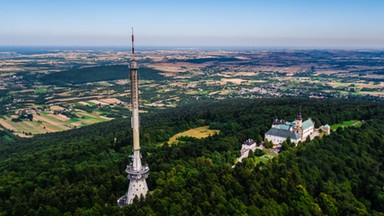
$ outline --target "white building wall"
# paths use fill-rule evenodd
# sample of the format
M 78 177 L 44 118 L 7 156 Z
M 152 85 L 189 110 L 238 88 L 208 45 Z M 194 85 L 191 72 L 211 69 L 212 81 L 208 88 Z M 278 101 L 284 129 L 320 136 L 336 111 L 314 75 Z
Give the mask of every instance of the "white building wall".
M 278 136 L 269 135 L 265 135 L 265 139 L 271 142 L 275 145 L 281 144 L 282 142 L 286 141 L 287 138 Z M 296 144 L 301 140 L 298 139 L 292 139 L 290 140 Z
M 146 193 L 147 195 L 148 189 L 147 184 L 145 179 L 141 179 L 137 180 L 131 179 L 129 185 L 127 196 L 127 203 L 130 204 L 132 203 L 134 198 L 137 196 L 139 199 L 142 194 L 145 198 Z
M 302 140 L 305 140 L 308 136 L 314 132 L 314 126 L 312 126 L 308 128 L 303 131 L 303 135 Z

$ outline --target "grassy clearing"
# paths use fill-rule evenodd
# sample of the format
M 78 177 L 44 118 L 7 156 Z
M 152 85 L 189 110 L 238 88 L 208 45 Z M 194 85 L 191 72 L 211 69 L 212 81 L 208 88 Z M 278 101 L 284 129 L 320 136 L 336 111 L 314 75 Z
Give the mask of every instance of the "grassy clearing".
M 255 166 L 261 162 L 265 164 L 269 162 L 272 158 L 276 156 L 276 154 L 272 153 L 271 152 L 267 150 L 263 150 L 263 151 L 265 154 L 261 156 L 257 156 L 249 158 L 252 160 L 252 164 Z M 234 166 L 239 162 L 237 158 L 234 163 L 236 164 Z M 249 157 L 246 157 L 242 159 L 244 160 L 245 158 L 248 158 Z
M 9 141 L 13 141 L 13 138 L 7 135 L 6 135 L 4 136 L 3 136 L 5 140 Z
M 351 126 L 360 127 L 362 124 L 362 122 L 358 120 L 350 120 L 348 121 L 344 121 L 344 122 L 332 125 L 331 124 L 331 129 L 334 130 L 335 130 L 340 127 L 347 127 Z
M 218 130 L 213 130 L 209 129 L 209 126 L 204 126 L 200 127 L 188 130 L 177 134 L 171 137 L 168 142 L 169 144 L 173 144 L 177 142 L 177 138 L 184 136 L 192 137 L 200 139 L 203 138 L 213 135 L 221 132 Z
M 264 155 L 260 157 L 255 157 L 256 164 L 261 163 L 259 162 L 263 162 L 265 164 L 273 157 L 266 155 Z
M 82 118 L 87 120 L 91 119 L 95 119 L 93 117 L 85 115 L 84 114 Z
M 357 127 L 361 127 L 362 124 L 364 124 L 360 121 L 357 122 L 352 126 Z

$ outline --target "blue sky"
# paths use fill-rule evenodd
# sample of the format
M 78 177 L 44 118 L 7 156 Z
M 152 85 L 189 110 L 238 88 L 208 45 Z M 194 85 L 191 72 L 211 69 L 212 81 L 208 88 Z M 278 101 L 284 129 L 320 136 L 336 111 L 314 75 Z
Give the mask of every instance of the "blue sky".
M 365 48 L 384 48 L 384 1 L 379 0 L 202 0 L 83 0 L 0 0 L 0 45 L 5 46 L 25 45 L 38 46 L 129 46 L 131 26 L 135 28 L 136 41 L 139 46 L 233 46 L 258 47 L 318 47 Z

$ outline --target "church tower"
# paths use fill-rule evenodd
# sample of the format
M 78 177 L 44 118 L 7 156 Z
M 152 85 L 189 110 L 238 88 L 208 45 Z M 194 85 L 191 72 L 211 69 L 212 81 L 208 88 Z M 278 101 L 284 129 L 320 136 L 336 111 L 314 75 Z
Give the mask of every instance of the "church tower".
M 142 165 L 141 158 L 140 148 L 139 125 L 139 112 L 138 93 L 139 95 L 138 86 L 138 69 L 137 64 L 134 58 L 134 41 L 133 28 L 132 31 L 132 58 L 130 64 L 130 70 L 131 92 L 131 105 L 132 113 L 131 122 L 133 137 L 133 148 L 132 163 L 126 166 L 126 170 L 127 176 L 130 182 L 127 194 L 117 200 L 118 205 L 121 207 L 128 205 L 132 203 L 134 198 L 136 197 L 140 198 L 141 196 L 145 197 L 148 191 L 146 180 L 148 176 L 149 172 L 149 167 L 146 165 Z
M 300 111 L 297 116 L 296 119 L 296 126 L 297 128 L 301 128 L 302 126 L 302 118 L 301 111 Z
M 295 127 L 296 133 L 298 133 L 302 139 L 303 135 L 302 120 L 301 111 L 300 111 L 297 116 L 295 122 L 296 120 L 295 124 L 296 122 Z

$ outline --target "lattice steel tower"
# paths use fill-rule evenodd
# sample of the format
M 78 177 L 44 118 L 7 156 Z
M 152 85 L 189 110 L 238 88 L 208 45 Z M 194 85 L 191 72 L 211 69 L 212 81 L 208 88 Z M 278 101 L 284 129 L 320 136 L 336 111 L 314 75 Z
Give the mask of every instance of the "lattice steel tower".
M 138 89 L 138 72 L 137 64 L 134 58 L 134 39 L 133 28 L 132 31 L 132 58 L 130 64 L 130 70 L 131 92 L 131 106 L 132 112 L 131 123 L 133 135 L 133 149 L 132 162 L 126 167 L 127 176 L 130 182 L 127 194 L 118 199 L 117 202 L 120 207 L 131 204 L 136 196 L 139 198 L 142 196 L 145 197 L 147 193 L 148 189 L 146 179 L 149 173 L 149 167 L 146 165 L 142 165 L 141 161 L 139 129 L 139 118 Z

